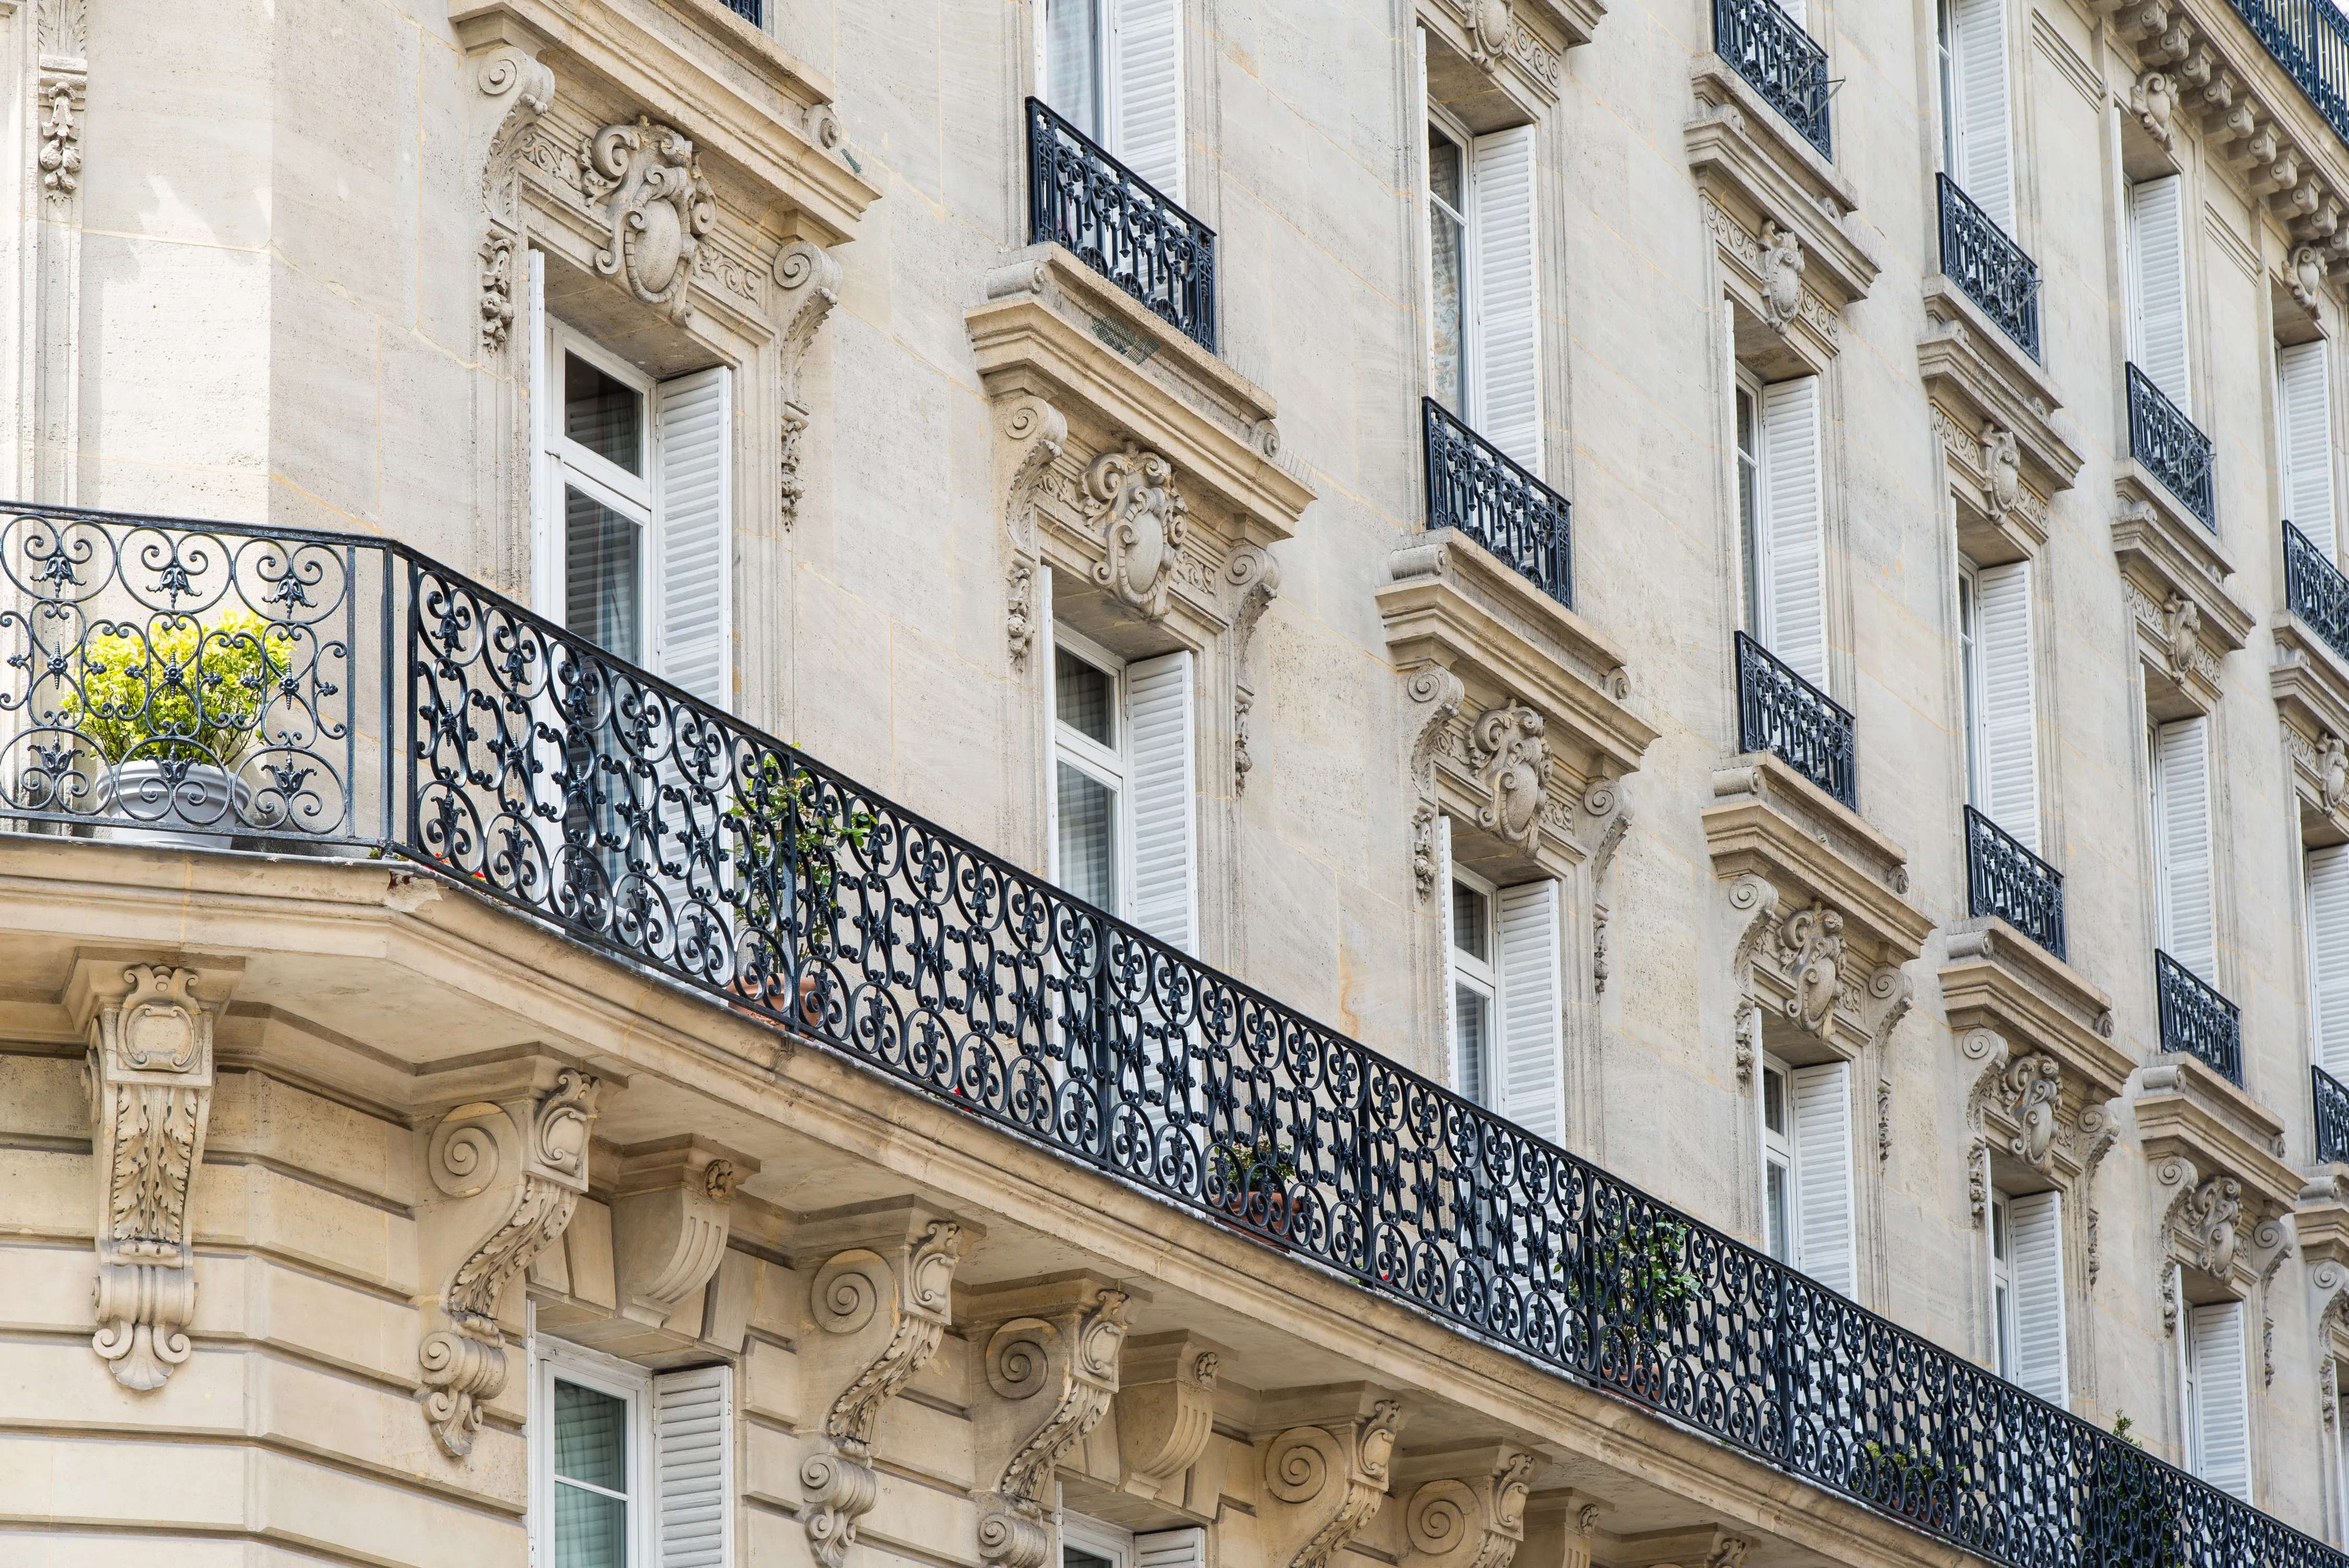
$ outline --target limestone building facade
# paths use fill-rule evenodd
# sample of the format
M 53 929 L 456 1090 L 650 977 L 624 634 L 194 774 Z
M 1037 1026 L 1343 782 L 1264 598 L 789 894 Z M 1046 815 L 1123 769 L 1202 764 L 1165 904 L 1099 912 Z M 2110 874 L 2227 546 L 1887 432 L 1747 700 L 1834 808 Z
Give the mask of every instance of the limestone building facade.
M 2349 20 L 2324 0 L 0 0 L 0 84 L 17 138 L 0 242 L 0 1562 L 512 1568 L 2063 1568 L 2349 1565 Z

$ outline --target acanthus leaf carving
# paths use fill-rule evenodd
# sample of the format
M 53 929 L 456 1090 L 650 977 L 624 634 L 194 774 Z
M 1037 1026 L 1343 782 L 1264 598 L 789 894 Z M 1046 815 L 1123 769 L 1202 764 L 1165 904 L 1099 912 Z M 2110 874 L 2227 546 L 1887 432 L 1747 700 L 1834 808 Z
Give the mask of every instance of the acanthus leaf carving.
M 991 1490 L 979 1499 L 978 1545 L 981 1561 L 1005 1568 L 1041 1568 L 1050 1553 L 1053 1473 L 1061 1458 L 1099 1424 L 1118 1391 L 1121 1350 L 1127 1332 L 1127 1294 L 1102 1288 L 1089 1305 L 1052 1319 L 1017 1317 L 996 1329 L 986 1349 L 985 1370 L 991 1389 L 1005 1400 L 1024 1400 L 1050 1391 L 1053 1402 L 1005 1463 Z
M 1102 527 L 1104 558 L 1093 567 L 1092 579 L 1152 622 L 1164 618 L 1168 593 L 1188 534 L 1188 504 L 1174 489 L 1172 465 L 1167 459 L 1128 439 L 1121 449 L 1101 453 L 1088 467 L 1083 479 L 1087 520 Z
M 770 267 L 781 298 L 777 337 L 781 389 L 779 464 L 781 521 L 787 531 L 794 524 L 806 485 L 801 470 L 802 441 L 812 415 L 801 392 L 801 371 L 816 332 L 836 304 L 842 273 L 839 263 L 824 249 L 802 239 L 781 245 Z
M 639 302 L 665 311 L 673 322 L 684 323 L 693 315 L 688 294 L 694 261 L 702 240 L 716 222 L 714 193 L 702 172 L 694 144 L 679 130 L 640 115 L 636 122 L 607 125 L 584 139 L 578 156 L 585 192 L 591 201 L 603 201 L 611 239 L 592 259 L 598 274 L 619 277 Z
M 1537 1460 L 1532 1452 L 1512 1449 L 1503 1453 L 1490 1472 L 1461 1477 L 1440 1477 L 1423 1482 L 1413 1491 L 1404 1510 L 1405 1568 L 1507 1568 L 1525 1538 L 1525 1511 Z
M 1325 1568 L 1376 1512 L 1388 1492 L 1394 1444 L 1403 1417 L 1400 1401 L 1383 1398 L 1374 1400 L 1367 1413 L 1329 1424 L 1299 1426 L 1281 1432 L 1266 1447 L 1263 1464 L 1266 1491 L 1275 1501 L 1309 1511 L 1301 1522 L 1308 1526 L 1301 1544 L 1288 1557 L 1286 1568 Z

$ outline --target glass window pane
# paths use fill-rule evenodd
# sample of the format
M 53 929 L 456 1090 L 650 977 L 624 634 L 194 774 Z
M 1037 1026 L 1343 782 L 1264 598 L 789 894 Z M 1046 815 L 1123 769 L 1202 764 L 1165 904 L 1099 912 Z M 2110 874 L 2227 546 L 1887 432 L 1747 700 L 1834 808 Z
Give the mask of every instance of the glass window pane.
M 1064 1545 L 1062 1552 L 1062 1568 L 1113 1568 L 1111 1559 L 1084 1548 L 1073 1545 Z
M 1785 1078 L 1783 1074 L 1774 1069 L 1764 1069 L 1763 1095 L 1765 1127 L 1769 1131 L 1782 1136 L 1787 1131 L 1785 1098 Z
M 1480 991 L 1464 985 L 1455 986 L 1454 1008 L 1459 1080 L 1454 1087 L 1463 1097 L 1478 1105 L 1490 1107 L 1491 1076 L 1489 1067 L 1492 1004 L 1490 998 Z
M 1432 396 L 1456 414 L 1465 418 L 1467 310 L 1464 271 L 1464 229 L 1462 219 L 1464 180 L 1461 149 L 1432 126 L 1429 131 L 1429 172 L 1431 197 Z
M 1453 906 L 1454 944 L 1458 951 L 1476 960 L 1489 960 L 1489 905 L 1486 896 L 1473 887 L 1455 882 L 1452 892 Z
M 1060 882 L 1073 895 L 1116 913 L 1115 791 L 1092 776 L 1062 761 L 1058 768 L 1058 837 Z
M 626 1568 L 627 1503 L 621 1500 L 556 1481 L 554 1491 L 554 1568 Z
M 1101 0 L 1049 0 L 1046 11 L 1046 98 L 1051 107 L 1097 142 L 1103 140 L 1100 72 L 1102 25 Z
M 1114 747 L 1114 679 L 1107 673 L 1063 650 L 1055 650 L 1055 698 L 1058 719 L 1078 732 L 1105 747 Z
M 554 1474 L 615 1491 L 626 1491 L 626 1404 L 624 1399 L 557 1378 L 554 1387 L 555 1448 Z
M 1758 416 L 1754 397 L 1741 386 L 1735 395 L 1736 484 L 1744 597 L 1744 628 L 1750 635 L 1763 638 L 1760 521 L 1758 515 Z
M 1961 681 L 1966 734 L 1970 801 L 1979 809 L 1986 803 L 1980 776 L 1985 760 L 1982 754 L 1981 674 L 1977 636 L 1974 589 L 1972 576 L 1961 573 L 1959 580 L 1959 601 L 1961 625 Z
M 565 624 L 619 658 L 640 662 L 640 615 L 642 601 L 642 530 L 633 520 L 574 488 L 566 488 Z
M 565 355 L 564 426 L 565 436 L 629 473 L 644 473 L 645 396 L 576 355 Z
M 2002 1281 L 1994 1284 L 1994 1310 L 1996 1328 L 1996 1364 L 2000 1375 L 2012 1378 L 2016 1371 L 2014 1343 L 2014 1310 L 2012 1288 Z
M 1766 1249 L 1771 1256 L 1782 1262 L 1790 1261 L 1790 1251 L 1788 1215 L 1788 1169 L 1781 1163 L 1771 1161 L 1765 1168 Z

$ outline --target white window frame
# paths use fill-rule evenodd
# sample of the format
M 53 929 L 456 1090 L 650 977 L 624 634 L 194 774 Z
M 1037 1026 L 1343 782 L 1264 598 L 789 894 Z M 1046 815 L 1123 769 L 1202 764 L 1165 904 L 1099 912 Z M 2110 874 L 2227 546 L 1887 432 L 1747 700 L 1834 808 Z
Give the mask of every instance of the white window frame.
M 538 557 L 549 563 L 541 582 L 542 613 L 559 624 L 568 626 L 566 486 L 574 486 L 637 523 L 639 647 L 634 651 L 634 663 L 650 665 L 656 617 L 655 482 L 657 456 L 657 381 L 574 328 L 549 316 L 544 348 L 549 359 L 539 420 L 548 478 L 537 521 L 542 548 Z M 634 475 L 572 439 L 563 431 L 564 356 L 574 354 L 637 393 L 641 399 L 639 475 Z
M 529 1542 L 533 1563 L 552 1563 L 550 1531 L 554 1518 L 555 1488 L 559 1484 L 554 1474 L 554 1384 L 558 1378 L 626 1401 L 628 1527 L 626 1568 L 655 1568 L 658 1545 L 658 1522 L 651 1404 L 652 1373 L 628 1362 L 567 1342 L 533 1336 L 530 1344 L 532 1416 L 527 1430 L 530 1484 Z
M 2016 1382 L 2019 1372 L 2019 1339 L 2016 1298 L 2013 1265 L 2013 1235 L 2009 1197 L 2004 1191 L 1992 1191 L 1990 1208 L 1989 1243 L 1992 1316 L 1993 1367 L 2001 1377 Z
M 1421 153 L 1422 192 L 1428 211 L 1424 275 L 1428 317 L 1427 373 L 1433 386 L 1434 315 L 1433 276 L 1434 216 L 1439 208 L 1457 222 L 1460 234 L 1459 407 L 1450 409 L 1464 424 L 1481 432 L 1481 402 L 1476 349 L 1481 291 L 1480 244 L 1476 222 L 1475 136 L 1458 119 L 1423 94 L 1426 128 L 1439 131 L 1459 150 L 1462 200 L 1457 208 L 1440 202 L 1433 191 L 1432 164 L 1423 147 Z
M 1501 974 L 1498 960 L 1499 889 L 1485 879 L 1456 866 L 1452 871 L 1453 882 L 1475 892 L 1485 901 L 1485 958 L 1479 959 L 1463 946 L 1456 916 L 1448 925 L 1452 944 L 1447 954 L 1448 1011 L 1453 1020 L 1449 1050 L 1454 1089 L 1488 1109 L 1498 1110 L 1503 1018 Z M 1481 1096 L 1467 1094 L 1465 1063 L 1461 1058 L 1458 992 L 1463 985 L 1482 995 L 1487 1007 Z M 1444 896 L 1451 899 L 1454 891 L 1447 886 Z
M 1064 1511 L 1059 1517 L 1060 1543 L 1063 1550 L 1071 1545 L 1107 1560 L 1112 1568 L 1134 1568 L 1136 1554 L 1134 1532 L 1091 1516 Z
M 1961 562 L 1957 587 L 1963 717 L 1966 747 L 1967 800 L 1978 810 L 1989 815 L 1987 707 L 1987 686 L 1981 633 L 1979 582 L 1972 563 Z
M 1733 378 L 1731 410 L 1731 465 L 1739 533 L 1737 558 L 1741 580 L 1740 614 L 1746 634 L 1767 646 L 1770 599 L 1764 502 L 1767 491 L 1765 428 L 1763 413 L 1764 383 L 1757 375 L 1734 361 L 1733 341 L 1731 346 Z
M 1134 873 L 1127 702 L 1127 662 L 1062 625 L 1052 628 L 1050 707 L 1053 738 L 1049 843 L 1050 880 L 1061 884 L 1059 765 L 1063 760 L 1112 790 L 1115 801 L 1112 816 L 1112 846 L 1117 906 L 1107 913 L 1127 919 L 1133 907 Z M 1062 721 L 1059 716 L 1057 653 L 1063 650 L 1111 677 L 1110 711 L 1113 743 L 1107 748 Z
M 1936 0 L 1936 27 L 1935 34 L 1937 77 L 1940 103 L 1943 170 L 1954 180 L 1960 179 L 1961 163 L 1960 139 L 1956 42 L 1954 37 L 1955 19 L 1951 0 Z
M 1118 156 L 1113 129 L 1117 123 L 1112 39 L 1116 25 L 1115 0 L 1096 0 L 1095 11 L 1098 26 L 1092 42 L 1092 67 L 1099 93 L 1100 125 L 1078 128 L 1114 156 Z M 1034 25 L 1037 30 L 1036 58 L 1036 97 L 1073 123 L 1074 118 L 1056 101 L 1056 86 L 1050 74 L 1049 22 L 1052 0 L 1036 0 Z
M 1789 1267 L 1800 1266 L 1798 1171 L 1795 1160 L 1792 1131 L 1794 1110 L 1792 1069 L 1773 1055 L 1764 1058 L 1756 1098 L 1756 1112 L 1763 1152 L 1761 1195 L 1764 1217 L 1764 1251 Z M 1769 1180 L 1773 1169 L 1782 1171 L 1784 1200 L 1782 1234 L 1773 1237 Z M 1778 1101 L 1785 1127 L 1773 1130 L 1768 1115 L 1770 1086 L 1774 1077 L 1778 1084 Z

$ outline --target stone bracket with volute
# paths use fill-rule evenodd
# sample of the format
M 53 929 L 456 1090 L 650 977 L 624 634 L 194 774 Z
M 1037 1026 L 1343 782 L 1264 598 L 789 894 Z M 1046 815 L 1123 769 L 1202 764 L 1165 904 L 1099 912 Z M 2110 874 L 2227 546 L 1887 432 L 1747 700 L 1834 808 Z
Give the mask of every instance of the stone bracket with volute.
M 725 1255 L 734 1191 L 741 1181 L 759 1171 L 758 1161 L 691 1135 L 683 1135 L 619 1150 L 610 1195 L 619 1315 L 636 1324 L 657 1328 L 703 1290 Z
M 1378 1511 L 1389 1495 L 1394 1445 L 1406 1416 L 1401 1399 L 1367 1385 L 1325 1390 L 1299 1402 L 1295 1413 L 1305 1418 L 1274 1433 L 1263 1446 L 1264 1511 L 1260 1517 L 1266 1563 L 1287 1568 L 1326 1568 Z
M 1531 1449 L 1511 1441 L 1435 1454 L 1415 1454 L 1397 1464 L 1397 1490 L 1407 1489 L 1403 1522 L 1406 1546 L 1402 1568 L 1507 1568 L 1526 1539 L 1526 1513 L 1531 1485 L 1542 1460 Z
M 996 1568 L 1042 1568 L 1051 1553 L 1056 1471 L 1061 1460 L 1102 1422 L 1119 1389 L 1121 1356 L 1133 1298 L 1128 1290 L 1086 1274 L 986 1293 L 971 1302 L 976 1319 L 999 1318 L 986 1337 L 981 1367 L 991 1398 L 982 1398 L 973 1417 L 983 1489 L 978 1492 L 977 1550 L 980 1561 Z

